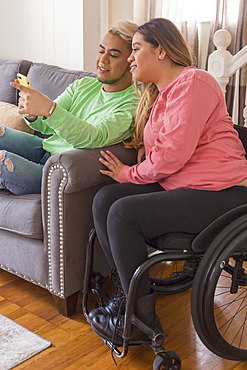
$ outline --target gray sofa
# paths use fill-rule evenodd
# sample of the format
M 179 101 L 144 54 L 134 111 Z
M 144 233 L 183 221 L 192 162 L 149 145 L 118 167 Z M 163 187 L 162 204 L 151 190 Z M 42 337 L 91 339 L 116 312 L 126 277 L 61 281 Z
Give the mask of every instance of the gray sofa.
M 98 160 L 99 156 L 99 149 L 77 149 L 61 154 L 51 156 L 44 168 L 41 194 L 31 194 L 20 196 L 16 196 L 5 190 L 0 190 L 0 268 L 18 276 L 49 291 L 53 296 L 59 312 L 66 316 L 72 315 L 75 310 L 79 292 L 82 288 L 85 262 L 85 251 L 88 234 L 93 225 L 91 210 L 91 206 L 94 195 L 101 187 L 113 181 L 109 178 L 100 174 L 99 169 L 103 167 Z M 17 72 L 23 73 L 28 76 L 32 87 L 54 99 L 74 80 L 89 75 L 95 76 L 93 72 L 76 71 L 63 69 L 58 67 L 40 63 L 34 63 L 24 60 L 14 61 L 0 60 L 0 101 L 18 105 L 18 93 L 14 88 L 10 87 L 9 82 L 14 80 Z M 136 151 L 124 148 L 122 143 L 110 147 L 112 151 L 126 164 L 133 164 L 136 160 Z M 95 253 L 95 270 L 100 271 L 105 275 L 108 270 L 107 263 L 99 246 Z

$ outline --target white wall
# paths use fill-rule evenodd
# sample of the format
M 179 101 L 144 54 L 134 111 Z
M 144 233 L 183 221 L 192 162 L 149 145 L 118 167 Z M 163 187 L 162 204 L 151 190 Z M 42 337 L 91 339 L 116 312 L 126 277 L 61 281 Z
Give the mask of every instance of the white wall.
M 149 20 L 149 11 L 150 1 L 148 0 L 108 0 L 109 2 L 109 9 L 110 7 L 109 16 L 109 25 L 113 24 L 113 23 L 119 19 L 127 19 L 132 20 L 135 22 L 139 25 Z
M 148 14 L 149 0 L 0 0 L 0 59 L 28 59 L 37 62 L 42 62 L 68 68 L 82 70 L 82 69 L 95 71 L 95 58 L 99 44 L 103 36 L 115 21 L 119 19 L 130 19 L 140 24 L 148 20 Z
M 83 0 L 0 0 L 0 59 L 29 59 L 33 61 L 58 65 L 69 68 L 82 69 L 83 59 L 82 1 Z
M 133 0 L 115 1 L 117 0 L 109 0 L 109 6 L 110 10 L 109 15 L 109 25 L 112 25 L 116 20 L 121 19 L 128 19 L 133 20 Z
M 83 0 L 83 18 L 82 22 L 83 32 L 84 47 L 83 70 L 95 71 L 95 63 L 96 55 L 98 51 L 98 47 L 100 43 L 100 0 Z

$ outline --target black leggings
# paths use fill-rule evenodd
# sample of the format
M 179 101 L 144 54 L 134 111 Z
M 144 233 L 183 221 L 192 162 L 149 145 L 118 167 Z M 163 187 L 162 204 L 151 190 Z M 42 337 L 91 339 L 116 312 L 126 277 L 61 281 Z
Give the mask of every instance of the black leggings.
M 247 187 L 237 186 L 219 191 L 208 191 L 182 188 L 174 190 L 165 191 L 159 184 L 137 185 L 129 184 L 115 184 L 104 187 L 96 194 L 93 204 L 94 223 L 99 241 L 112 268 L 118 269 L 124 291 L 127 295 L 130 280 L 137 267 L 148 258 L 145 240 L 154 238 L 169 232 L 185 232 L 198 234 L 212 221 L 232 208 L 247 202 Z M 138 296 L 140 297 L 150 293 L 149 277 L 147 273 L 141 280 L 138 290 Z

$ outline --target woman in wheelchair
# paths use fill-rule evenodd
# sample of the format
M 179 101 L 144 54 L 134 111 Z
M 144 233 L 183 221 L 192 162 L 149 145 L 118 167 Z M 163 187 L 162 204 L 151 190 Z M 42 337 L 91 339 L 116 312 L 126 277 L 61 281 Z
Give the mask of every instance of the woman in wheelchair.
M 173 23 L 166 19 L 154 19 L 138 27 L 133 39 L 133 49 L 129 61 L 134 80 L 142 82 L 141 96 L 135 119 L 135 128 L 132 141 L 126 145 L 138 148 L 138 157 L 137 164 L 130 166 L 124 165 L 110 152 L 102 151 L 100 161 L 107 168 L 100 173 L 111 177 L 119 183 L 103 187 L 96 195 L 93 204 L 93 213 L 96 232 L 101 245 L 112 269 L 111 274 L 117 287 L 113 297 L 106 306 L 97 308 L 90 312 L 88 318 L 94 331 L 103 338 L 117 345 L 122 344 L 123 324 L 125 304 L 131 278 L 137 267 L 148 258 L 146 241 L 171 232 L 184 232 L 198 234 L 213 220 L 228 211 L 247 202 L 247 162 L 244 149 L 227 111 L 224 97 L 220 87 L 214 78 L 207 72 L 194 67 L 189 49 L 182 35 Z M 144 273 L 138 286 L 136 303 L 134 309 L 136 315 L 148 326 L 162 334 L 163 330 L 155 311 L 155 302 L 154 295 L 150 288 L 149 273 Z M 137 328 L 133 333 L 130 343 L 146 342 L 148 337 Z

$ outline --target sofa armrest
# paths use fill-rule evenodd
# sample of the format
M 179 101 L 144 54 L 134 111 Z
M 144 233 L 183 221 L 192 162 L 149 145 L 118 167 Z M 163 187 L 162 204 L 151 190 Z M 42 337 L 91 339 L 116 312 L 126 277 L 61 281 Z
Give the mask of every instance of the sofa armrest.
M 47 177 L 50 177 L 50 172 L 57 168 L 64 169 L 66 172 L 66 183 L 64 189 L 64 193 L 71 193 L 95 186 L 96 185 L 112 182 L 111 178 L 105 175 L 103 175 L 98 171 L 105 168 L 99 161 L 101 147 L 98 149 L 77 149 L 51 156 L 45 165 L 43 177 L 43 186 L 46 186 L 47 181 Z M 125 164 L 132 165 L 136 162 L 137 154 L 136 150 L 124 148 L 123 144 L 121 143 L 115 145 L 103 148 L 103 150 L 110 150 Z
M 84 269 L 85 267 L 85 254 L 88 236 L 89 232 L 93 226 L 92 211 L 92 201 L 97 191 L 103 186 L 113 182 L 112 178 L 100 174 L 99 169 L 104 168 L 99 161 L 100 154 L 99 153 L 100 149 L 77 149 L 51 156 L 44 166 L 42 185 L 42 215 L 45 251 L 48 257 L 48 290 L 61 298 L 65 298 L 82 289 Z M 124 148 L 123 144 L 118 144 L 108 148 L 117 155 L 122 162 L 130 165 L 135 163 L 137 154 L 135 150 Z M 95 270 L 104 273 L 109 268 L 100 248 L 97 249 L 94 262 Z

